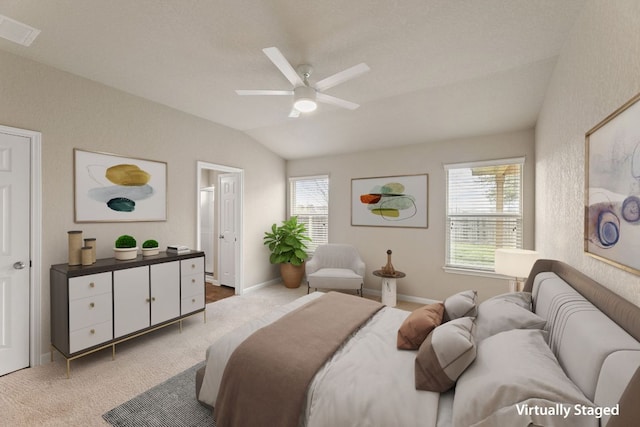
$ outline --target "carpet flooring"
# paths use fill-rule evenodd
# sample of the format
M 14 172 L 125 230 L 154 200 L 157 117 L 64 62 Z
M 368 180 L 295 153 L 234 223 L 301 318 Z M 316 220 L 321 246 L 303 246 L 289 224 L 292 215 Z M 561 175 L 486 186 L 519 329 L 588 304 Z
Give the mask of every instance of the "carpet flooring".
M 167 427 L 216 427 L 211 411 L 199 404 L 196 399 L 195 390 L 195 372 L 204 365 L 203 361 L 126 402 L 114 408 L 103 415 L 104 420 L 116 427 L 142 427 L 146 426 Z
M 306 294 L 306 287 L 287 289 L 279 283 L 248 292 L 240 296 L 225 298 L 206 306 L 206 323 L 200 313 L 184 320 L 181 333 L 178 325 L 172 325 L 117 345 L 115 359 L 111 360 L 111 349 L 106 349 L 75 360 L 71 362 L 71 379 L 66 379 L 66 362 L 58 353 L 54 354 L 54 362 L 49 362 L 49 354 L 43 355 L 41 364 L 0 377 L 0 426 L 36 426 L 40 427 L 99 426 L 109 425 L 102 415 L 204 360 L 207 347 L 222 336 L 248 321 Z M 405 303 L 401 308 L 411 310 L 414 303 Z
M 111 359 L 111 349 L 106 349 L 75 360 L 71 362 L 71 379 L 66 379 L 66 361 L 58 354 L 54 354 L 54 362 L 49 362 L 49 354 L 43 355 L 41 365 L 19 371 L 0 377 L 0 426 L 17 426 L 60 427 L 79 426 L 88 427 L 110 426 L 101 416 L 112 409 L 204 360 L 206 348 L 220 337 L 251 319 L 258 317 L 279 306 L 306 294 L 306 289 L 288 289 L 279 284 L 247 292 L 243 295 L 224 299 L 207 305 L 206 318 L 200 313 L 184 320 L 182 332 L 177 324 L 164 328 L 117 345 L 115 359 Z

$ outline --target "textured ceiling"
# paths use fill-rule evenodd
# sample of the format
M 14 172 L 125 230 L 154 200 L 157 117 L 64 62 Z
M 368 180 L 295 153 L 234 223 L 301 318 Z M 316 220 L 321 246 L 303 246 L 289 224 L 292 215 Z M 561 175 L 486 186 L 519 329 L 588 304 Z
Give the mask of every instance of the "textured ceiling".
M 1 0 L 0 13 L 43 31 L 29 48 L 0 39 L 0 48 L 244 132 L 285 158 L 290 159 L 357 151 L 523 129 L 534 126 L 557 56 L 585 0 L 321 0 L 27 0 Z M 364 61 L 372 71 L 326 91 L 330 94 L 361 104 L 354 112 L 321 103 L 316 112 L 293 119 L 288 117 L 292 100 L 288 97 L 240 97 L 233 89 L 290 89 L 289 83 L 262 52 L 262 48 L 276 45 L 294 66 L 305 62 L 314 66 L 313 82 Z

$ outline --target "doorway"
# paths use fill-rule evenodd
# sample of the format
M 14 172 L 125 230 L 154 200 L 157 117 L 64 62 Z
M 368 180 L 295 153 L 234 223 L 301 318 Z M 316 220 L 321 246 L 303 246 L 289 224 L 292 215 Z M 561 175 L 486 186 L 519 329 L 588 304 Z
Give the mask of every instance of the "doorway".
M 41 334 L 40 304 L 41 284 L 41 133 L 4 126 L 0 126 L 0 180 L 2 212 L 2 226 L 0 232 L 0 239 L 5 249 L 1 255 L 0 282 L 0 376 L 23 368 L 40 364 Z
M 232 289 L 236 295 L 241 295 L 243 290 L 242 271 L 242 242 L 243 170 L 229 166 L 197 161 L 197 199 L 196 240 L 198 249 L 205 252 L 205 263 L 206 280 L 216 286 L 223 286 L 228 289 Z

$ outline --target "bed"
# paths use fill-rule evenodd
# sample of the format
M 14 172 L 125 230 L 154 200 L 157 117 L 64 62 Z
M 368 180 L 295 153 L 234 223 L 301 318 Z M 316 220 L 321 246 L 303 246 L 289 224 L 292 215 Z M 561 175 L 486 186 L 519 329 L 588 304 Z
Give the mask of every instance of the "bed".
M 287 376 L 297 365 L 297 361 L 285 359 L 280 367 L 265 368 L 264 360 L 269 358 L 264 340 L 248 352 L 256 357 L 236 363 L 241 367 L 255 367 L 253 382 L 241 389 L 243 382 L 231 368 L 241 349 L 256 335 L 286 321 L 328 295 L 317 292 L 302 297 L 242 326 L 214 343 L 206 350 L 206 367 L 199 371 L 196 380 L 198 401 L 213 409 L 228 394 L 234 406 L 222 419 L 214 412 L 218 426 L 261 425 L 270 416 L 283 417 L 276 425 L 309 426 L 491 426 L 496 425 L 595 426 L 610 427 L 638 425 L 640 415 L 640 309 L 564 263 L 552 260 L 538 260 L 534 266 L 523 292 L 500 295 L 477 305 L 474 290 L 454 295 L 443 302 L 442 321 L 429 329 L 415 350 L 398 349 L 401 331 L 415 314 L 389 307 L 372 307 L 370 316 L 355 328 L 313 374 L 305 391 L 300 393 L 300 407 L 287 415 L 286 405 L 278 390 L 286 389 Z M 305 341 L 295 337 L 295 348 L 305 348 Z M 253 419 L 232 416 L 239 413 L 252 415 Z M 262 407 L 273 413 L 261 416 Z

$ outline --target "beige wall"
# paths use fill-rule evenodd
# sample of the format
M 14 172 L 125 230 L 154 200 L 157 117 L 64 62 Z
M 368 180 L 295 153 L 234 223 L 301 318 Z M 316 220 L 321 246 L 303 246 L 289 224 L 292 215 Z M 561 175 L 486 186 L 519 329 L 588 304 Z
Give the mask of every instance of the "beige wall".
M 638 22 L 640 3 L 636 0 L 619 0 L 614 2 L 600 0 L 586 2 L 584 10 L 575 24 L 556 66 L 536 128 L 536 246 L 548 257 L 562 260 L 574 266 L 632 302 L 640 306 L 640 278 L 586 255 L 583 250 L 584 171 L 585 163 L 585 133 L 640 91 L 640 26 Z
M 244 282 L 246 287 L 276 278 L 278 274 L 268 262 L 268 251 L 262 246 L 262 233 L 274 222 L 285 218 L 285 161 L 241 133 L 43 65 L 0 51 L 0 124 L 42 132 L 43 222 L 42 253 L 42 350 L 49 348 L 49 265 L 67 262 L 67 230 L 82 229 L 85 237 L 97 237 L 97 257 L 112 257 L 113 241 L 121 234 L 131 234 L 141 242 L 149 238 L 156 238 L 162 247 L 170 242 L 194 246 L 196 241 L 196 162 L 200 160 L 244 169 Z M 167 222 L 75 224 L 73 212 L 73 148 L 110 153 L 168 162 L 168 218 Z
M 407 277 L 398 281 L 398 293 L 423 298 L 443 299 L 456 292 L 468 289 L 477 289 L 482 299 L 507 291 L 507 281 L 490 278 L 448 273 L 443 271 L 445 255 L 445 175 L 443 164 L 461 162 L 525 156 L 525 247 L 532 248 L 534 240 L 534 149 L 534 130 L 513 133 L 409 146 L 398 148 L 353 154 L 301 160 L 291 160 L 287 162 L 287 176 L 296 176 L 328 174 L 330 178 L 329 242 L 338 243 L 352 243 L 358 248 L 367 265 L 365 288 L 380 291 L 380 279 L 371 274 L 386 263 L 386 249 L 393 250 L 393 264 L 396 269 L 407 273 Z M 352 178 L 429 173 L 429 229 L 416 229 L 369 227 L 354 227 L 350 225 L 350 187 Z

